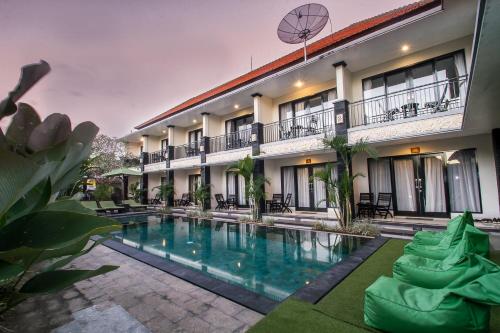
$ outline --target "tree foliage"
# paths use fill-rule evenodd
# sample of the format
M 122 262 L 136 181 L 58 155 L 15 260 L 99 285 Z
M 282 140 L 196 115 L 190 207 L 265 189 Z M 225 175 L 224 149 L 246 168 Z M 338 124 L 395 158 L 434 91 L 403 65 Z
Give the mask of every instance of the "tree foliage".
M 104 134 L 98 134 L 92 145 L 91 153 L 90 166 L 88 170 L 87 176 L 91 177 L 95 177 L 115 169 L 123 167 L 135 167 L 139 165 L 139 158 L 127 151 L 126 145 L 122 142 L 120 142 L 115 138 L 110 137 Z

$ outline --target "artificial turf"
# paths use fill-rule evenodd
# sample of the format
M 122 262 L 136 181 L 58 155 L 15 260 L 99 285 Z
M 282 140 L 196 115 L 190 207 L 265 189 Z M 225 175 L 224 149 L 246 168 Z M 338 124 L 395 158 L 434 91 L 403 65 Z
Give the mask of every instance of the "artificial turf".
M 312 304 L 291 298 L 282 303 L 262 320 L 250 329 L 250 333 L 266 332 L 311 332 L 318 333 L 325 332 L 346 333 L 369 332 L 380 332 L 365 325 L 363 319 L 364 290 L 381 275 L 392 276 L 392 266 L 395 260 L 403 254 L 403 248 L 407 241 L 399 240 L 390 240 L 363 263 L 343 281 L 316 304 Z M 492 308 L 490 327 L 490 333 L 500 333 L 500 307 Z M 492 254 L 490 259 L 500 264 L 500 251 Z

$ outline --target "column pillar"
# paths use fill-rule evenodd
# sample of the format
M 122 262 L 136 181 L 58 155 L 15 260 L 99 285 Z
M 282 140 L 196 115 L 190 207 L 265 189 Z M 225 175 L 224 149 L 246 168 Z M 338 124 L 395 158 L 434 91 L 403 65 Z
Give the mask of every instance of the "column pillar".
M 147 204 L 148 202 L 148 174 L 143 172 L 140 183 L 141 195 L 141 203 L 143 204 Z
M 265 177 L 264 164 L 264 160 L 262 159 L 255 159 L 254 162 L 254 167 L 253 176 L 254 178 L 258 176 L 260 176 Z M 259 209 L 260 213 L 264 212 L 265 208 L 265 199 L 263 198 L 258 202 L 255 204 L 259 206 Z M 265 191 L 265 184 L 262 184 L 262 191 Z
M 174 185 L 174 189 L 175 188 L 174 179 L 174 170 L 167 170 L 165 171 L 166 183 Z M 167 204 L 171 207 L 173 207 L 174 203 L 174 193 L 172 193 L 167 199 Z
M 260 146 L 263 142 L 263 125 L 262 121 L 263 115 L 262 95 L 260 93 L 252 94 L 254 105 L 253 112 L 254 110 L 254 122 L 252 125 L 251 133 L 252 149 L 252 156 L 256 156 L 260 155 Z
M 211 209 L 211 191 L 210 166 L 201 166 L 201 182 L 202 186 L 207 186 L 210 195 L 207 199 L 203 204 L 203 208 L 206 209 Z
M 209 117 L 210 113 L 204 112 L 200 115 L 202 115 L 202 138 L 200 143 L 200 157 L 201 163 L 206 163 L 206 156 L 209 152 L 210 147 L 209 146 Z
M 140 159 L 141 163 L 141 170 L 143 173 L 140 181 L 141 197 L 141 203 L 143 204 L 147 204 L 148 198 L 148 174 L 144 172 L 144 165 L 148 164 L 149 162 L 149 144 L 148 135 L 143 135 L 141 139 L 143 147 L 141 157 Z
M 497 183 L 497 190 L 499 198 L 500 198 L 500 128 L 496 128 L 492 130 L 493 152 L 495 166 Z M 500 206 L 500 199 L 499 201 L 499 208 Z
M 168 142 L 167 150 L 165 154 L 166 168 L 170 168 L 170 161 L 174 159 L 174 130 L 175 126 L 173 125 L 168 125 L 168 132 L 167 136 Z
M 340 100 L 351 100 L 351 75 L 350 71 L 346 68 L 347 64 L 343 61 L 333 64 L 333 66 L 335 69 L 336 78 L 336 82 L 337 98 Z
M 128 190 L 129 180 L 127 175 L 123 175 L 123 200 L 127 200 L 128 198 Z

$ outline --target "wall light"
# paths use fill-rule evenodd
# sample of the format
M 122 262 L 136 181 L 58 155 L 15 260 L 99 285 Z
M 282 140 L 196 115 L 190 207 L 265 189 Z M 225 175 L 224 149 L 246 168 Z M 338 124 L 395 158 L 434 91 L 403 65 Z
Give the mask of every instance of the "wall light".
M 164 135 L 167 131 L 166 130 L 162 130 L 162 132 Z
M 304 84 L 304 82 L 300 80 L 299 80 L 295 82 L 294 85 L 295 87 L 299 88 L 303 86 Z
M 193 121 L 193 123 L 197 123 L 197 119 L 193 119 L 192 123 Z
M 306 159 L 306 164 L 311 164 L 311 159 Z
M 239 105 L 237 104 L 235 104 L 234 107 L 234 109 L 239 109 Z
M 409 45 L 405 44 L 403 46 L 402 44 L 401 51 L 405 52 L 409 51 L 410 48 Z
M 420 153 L 420 147 L 411 147 L 410 150 L 412 154 L 416 154 Z

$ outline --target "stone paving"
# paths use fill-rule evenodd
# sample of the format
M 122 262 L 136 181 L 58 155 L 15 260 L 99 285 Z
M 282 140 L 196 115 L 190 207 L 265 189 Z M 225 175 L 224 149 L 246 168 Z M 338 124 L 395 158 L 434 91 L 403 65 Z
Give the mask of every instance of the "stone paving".
M 85 323 L 86 318 L 95 318 L 99 310 L 108 318 L 106 332 L 243 332 L 262 318 L 262 315 L 217 295 L 103 246 L 98 246 L 88 254 L 74 261 L 71 265 L 76 268 L 96 268 L 104 264 L 115 264 L 120 266 L 119 270 L 78 283 L 74 286 L 54 295 L 45 295 L 28 300 L 6 314 L 0 325 L 17 332 L 73 332 L 95 332 L 95 324 Z M 125 324 L 128 316 L 130 322 Z

